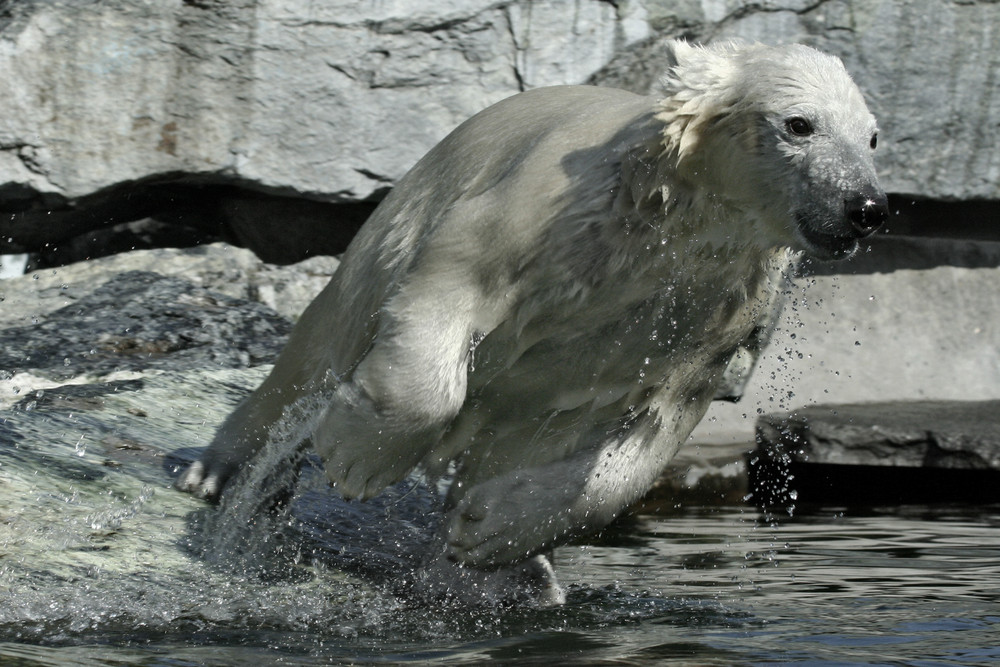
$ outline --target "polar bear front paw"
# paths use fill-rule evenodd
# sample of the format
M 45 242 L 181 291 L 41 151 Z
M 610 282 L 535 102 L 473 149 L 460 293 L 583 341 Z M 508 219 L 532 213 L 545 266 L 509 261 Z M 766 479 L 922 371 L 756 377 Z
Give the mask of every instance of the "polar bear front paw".
M 204 462 L 200 460 L 194 462 L 183 471 L 174 484 L 177 489 L 190 493 L 200 498 L 214 502 L 217 501 L 225 484 L 225 478 L 221 471 L 209 471 Z

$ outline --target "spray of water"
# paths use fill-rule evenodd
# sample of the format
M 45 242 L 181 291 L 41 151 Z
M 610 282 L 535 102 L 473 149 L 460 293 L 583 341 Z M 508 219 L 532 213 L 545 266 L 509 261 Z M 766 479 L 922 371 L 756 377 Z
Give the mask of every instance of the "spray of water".
M 289 527 L 293 522 L 291 508 L 296 492 L 308 442 L 330 398 L 326 393 L 318 393 L 304 398 L 289 406 L 270 434 L 268 441 L 249 464 L 228 484 L 217 511 L 208 513 L 195 537 L 195 545 L 207 562 L 237 566 L 246 573 L 274 571 L 276 562 L 297 563 L 301 557 L 295 544 L 287 540 Z

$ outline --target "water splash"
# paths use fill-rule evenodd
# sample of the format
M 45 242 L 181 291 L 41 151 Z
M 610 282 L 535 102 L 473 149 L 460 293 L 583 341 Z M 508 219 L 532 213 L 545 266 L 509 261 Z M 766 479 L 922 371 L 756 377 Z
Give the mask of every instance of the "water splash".
M 274 427 L 267 443 L 248 466 L 227 485 L 218 508 L 201 516 L 190 545 L 206 562 L 244 576 L 268 580 L 301 577 L 303 570 L 317 565 L 361 577 L 393 599 L 386 604 L 399 604 L 395 596 L 461 609 L 476 607 L 505 607 L 513 604 L 542 605 L 560 602 L 562 595 L 544 555 L 500 569 L 484 570 L 463 566 L 444 557 L 444 546 L 437 529 L 445 517 L 444 498 L 449 479 L 427 480 L 418 472 L 367 501 L 346 501 L 328 484 L 320 461 L 308 453 L 307 444 L 331 399 L 328 391 L 303 399 L 289 408 Z
M 208 562 L 238 564 L 242 570 L 263 572 L 274 570 L 274 559 L 296 563 L 302 558 L 296 553 L 287 553 L 283 538 L 291 520 L 291 502 L 295 495 L 307 444 L 329 401 L 329 396 L 324 392 L 301 399 L 287 408 L 282 417 L 273 427 L 267 442 L 250 462 L 228 484 L 217 510 L 208 514 L 196 535 L 194 544 Z

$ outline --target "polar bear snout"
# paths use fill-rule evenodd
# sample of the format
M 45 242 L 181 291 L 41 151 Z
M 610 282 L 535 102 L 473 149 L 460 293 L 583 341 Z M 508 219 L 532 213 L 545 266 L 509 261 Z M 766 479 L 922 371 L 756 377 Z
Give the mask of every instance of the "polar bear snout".
M 848 258 L 858 249 L 860 240 L 872 235 L 888 220 L 889 212 L 887 196 L 877 185 L 852 190 L 837 197 L 828 198 L 829 206 L 824 207 L 820 201 L 814 200 L 794 214 L 800 244 L 798 248 L 819 260 L 835 260 Z
M 873 191 L 861 192 L 845 200 L 845 215 L 859 238 L 864 238 L 872 234 L 887 221 L 889 213 L 887 197 L 882 191 Z

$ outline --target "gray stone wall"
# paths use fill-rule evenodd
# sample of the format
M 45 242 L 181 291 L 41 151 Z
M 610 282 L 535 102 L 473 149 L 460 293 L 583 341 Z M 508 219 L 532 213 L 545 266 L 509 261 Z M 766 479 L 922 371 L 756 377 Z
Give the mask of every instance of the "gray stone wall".
M 767 0 L 752 3 L 727 0 L 532 0 L 357 3 L 345 0 L 316 3 L 303 0 L 95 1 L 20 0 L 0 3 L 0 183 L 0 236 L 8 251 L 31 250 L 121 218 L 168 217 L 170 202 L 115 216 L 100 207 L 122 201 L 132 185 L 152 182 L 233 183 L 278 195 L 292 195 L 330 202 L 375 200 L 427 150 L 459 122 L 493 102 L 529 87 L 587 82 L 647 90 L 661 69 L 662 41 L 676 36 L 704 42 L 734 37 L 774 42 L 802 41 L 841 56 L 865 92 L 883 127 L 879 166 L 888 191 L 937 199 L 996 199 L 1000 193 L 1000 95 L 1000 5 L 991 1 L 931 2 L 912 0 Z

